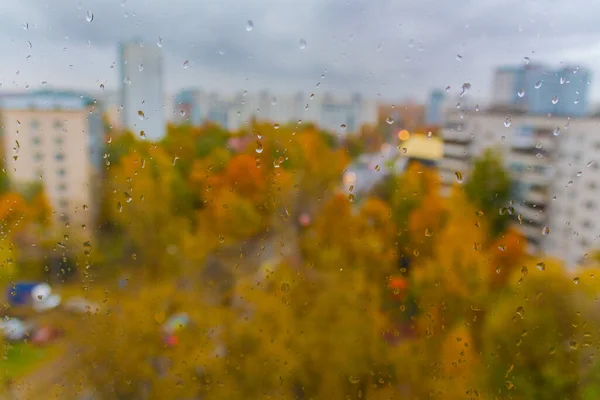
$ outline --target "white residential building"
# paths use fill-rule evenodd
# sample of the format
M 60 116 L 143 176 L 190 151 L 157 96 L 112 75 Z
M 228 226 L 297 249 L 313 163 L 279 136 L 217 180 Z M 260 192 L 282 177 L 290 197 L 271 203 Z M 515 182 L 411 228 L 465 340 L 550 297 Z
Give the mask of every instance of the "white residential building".
M 600 122 L 600 118 L 583 118 L 575 119 L 525 114 L 508 116 L 505 112 L 461 111 L 455 109 L 446 114 L 446 122 L 441 132 L 444 142 L 444 157 L 439 166 L 444 193 L 448 192 L 449 187 L 457 182 L 456 172 L 460 173 L 463 179 L 468 179 L 473 159 L 482 155 L 486 149 L 491 148 L 501 153 L 513 179 L 513 197 L 515 213 L 522 215 L 522 222 L 518 225 L 529 241 L 529 251 L 534 252 L 541 251 L 564 259 L 569 266 L 581 261 L 589 251 L 600 248 Z M 542 233 L 547 226 L 550 232 L 546 235 Z

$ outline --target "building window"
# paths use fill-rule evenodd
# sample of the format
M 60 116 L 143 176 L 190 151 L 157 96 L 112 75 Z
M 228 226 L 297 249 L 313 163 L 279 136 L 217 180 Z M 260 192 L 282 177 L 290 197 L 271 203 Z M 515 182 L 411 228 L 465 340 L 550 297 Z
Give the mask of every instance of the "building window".
M 59 161 L 63 161 L 65 157 L 63 153 L 57 153 L 55 157 L 56 160 Z
M 33 119 L 30 124 L 32 129 L 36 130 L 39 129 L 40 124 L 39 123 L 37 120 Z
M 592 210 L 596 208 L 595 203 L 592 201 L 588 201 L 585 203 L 585 207 L 588 209 Z
M 35 145 L 39 145 L 41 140 L 40 141 L 40 137 L 36 136 L 34 136 L 32 140 L 33 144 Z
M 38 152 L 34 154 L 34 160 L 39 162 L 40 161 L 43 159 L 43 154 Z
M 59 201 L 59 206 L 62 210 L 63 209 L 68 207 L 68 200 L 65 198 L 61 198 Z
M 63 168 L 57 170 L 57 175 L 60 177 L 64 177 L 66 173 L 65 169 L 61 169 Z
M 587 248 L 589 245 L 589 241 L 584 238 L 583 237 L 580 241 L 581 246 L 585 248 Z
M 59 136 L 55 138 L 55 142 L 58 146 L 59 145 L 63 144 L 64 140 L 62 137 Z
M 67 187 L 67 185 L 63 183 L 62 183 L 58 185 L 57 188 L 60 191 L 66 191 Z
M 56 129 L 62 129 L 64 125 L 62 121 L 58 120 L 55 120 L 53 124 L 53 127 Z
M 597 188 L 597 184 L 593 181 L 588 183 L 588 188 L 591 190 L 595 190 Z

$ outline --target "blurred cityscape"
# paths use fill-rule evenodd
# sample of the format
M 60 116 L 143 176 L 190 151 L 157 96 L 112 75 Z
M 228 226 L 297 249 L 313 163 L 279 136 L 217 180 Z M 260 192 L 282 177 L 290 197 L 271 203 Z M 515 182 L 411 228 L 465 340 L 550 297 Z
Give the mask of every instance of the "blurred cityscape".
M 600 331 L 591 295 L 583 300 L 563 280 L 579 285 L 583 271 L 592 271 L 599 259 L 600 203 L 600 117 L 589 104 L 591 73 L 580 66 L 549 66 L 526 61 L 521 65 L 498 66 L 492 73 L 490 100 L 473 99 L 469 81 L 460 88 L 432 88 L 425 102 L 404 100 L 391 104 L 356 93 L 325 92 L 317 85 L 312 92 L 281 93 L 241 91 L 233 97 L 203 89 L 200 81 L 176 93 L 166 93 L 162 46 L 129 42 L 119 45 L 119 91 L 86 92 L 57 88 L 0 93 L 3 163 L 0 185 L 2 284 L 8 287 L 1 326 L 6 341 L 26 355 L 31 343 L 42 347 L 52 362 L 4 374 L 6 393 L 16 390 L 16 398 L 35 398 L 52 389 L 68 398 L 255 398 L 264 395 L 304 399 L 352 393 L 375 399 L 404 394 L 408 398 L 477 398 L 479 391 L 505 398 L 556 398 L 572 392 L 580 378 L 569 376 L 564 385 L 539 395 L 558 373 L 537 376 L 537 368 L 548 363 L 565 373 L 577 363 L 588 381 L 587 400 L 598 394 L 596 364 L 571 354 L 575 348 L 597 346 L 588 338 Z M 260 363 L 275 371 L 262 380 L 229 373 L 234 368 L 251 369 Z M 543 320 L 555 323 L 544 331 L 544 356 L 521 355 L 534 347 Z M 463 364 L 491 366 L 488 378 L 470 380 Z M 419 373 L 398 373 L 398 360 L 418 360 Z M 554 313 L 567 298 L 577 316 L 557 317 Z M 336 334 L 316 335 L 324 321 L 350 336 Z M 537 305 L 540 315 L 524 317 L 525 299 Z M 521 380 L 509 376 L 517 365 L 530 365 Z M 7 371 L 21 355 L 4 351 Z M 343 377 L 326 374 L 319 380 L 324 362 Z M 545 287 L 546 268 L 560 277 Z M 546 305 L 535 303 L 543 291 L 552 300 Z M 513 336 L 502 343 L 506 331 L 520 336 L 516 345 Z M 467 380 L 454 384 L 453 373 Z M 261 336 L 264 329 L 271 329 L 272 337 Z M 340 304 L 350 310 L 340 317 Z M 296 349 L 305 350 L 295 363 Z

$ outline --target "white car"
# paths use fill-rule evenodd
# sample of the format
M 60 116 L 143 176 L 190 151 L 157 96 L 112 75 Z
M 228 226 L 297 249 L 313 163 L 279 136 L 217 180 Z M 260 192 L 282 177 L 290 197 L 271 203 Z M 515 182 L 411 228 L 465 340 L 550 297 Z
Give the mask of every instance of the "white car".
M 32 328 L 31 324 L 21 320 L 17 318 L 11 318 L 0 321 L 0 331 L 2 331 L 3 337 L 8 340 L 17 341 L 23 339 L 30 332 Z

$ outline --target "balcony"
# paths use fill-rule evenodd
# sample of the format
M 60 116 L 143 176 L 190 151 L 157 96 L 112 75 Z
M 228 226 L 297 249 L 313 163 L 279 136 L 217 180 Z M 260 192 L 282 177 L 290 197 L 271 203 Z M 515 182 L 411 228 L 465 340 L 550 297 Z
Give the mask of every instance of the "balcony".
M 537 172 L 534 170 L 527 170 L 518 176 L 518 179 L 523 182 L 540 186 L 544 187 L 551 184 L 551 178 L 547 172 Z
M 542 210 L 529 207 L 529 206 L 518 204 L 515 208 L 516 213 L 521 215 L 524 223 L 528 223 L 532 222 L 536 224 L 542 224 L 546 222 L 547 216 Z M 539 232 L 539 235 L 541 235 L 541 228 Z
M 440 170 L 440 182 L 445 185 L 451 185 L 456 182 L 457 182 L 456 171 L 444 170 Z M 462 178 L 464 181 L 467 177 L 465 173 L 459 170 L 462 174 Z
M 463 128 L 461 130 L 451 129 L 446 128 L 442 130 L 442 138 L 446 141 L 450 142 L 469 143 L 472 139 L 471 134 Z
M 445 157 L 440 160 L 438 164 L 438 168 L 442 171 L 449 171 L 453 173 L 458 171 L 465 174 L 469 169 L 469 164 L 467 160 Z
M 532 204 L 541 205 L 546 205 L 548 202 L 548 195 L 545 193 L 541 191 L 537 190 L 529 190 L 524 197 L 524 199 L 528 202 Z
M 528 240 L 529 244 L 539 248 L 539 244 L 542 240 L 543 236 L 541 232 L 541 228 L 534 226 L 522 224 L 523 225 L 517 225 L 517 227 L 521 232 Z
M 463 145 L 457 144 L 444 143 L 444 155 L 456 158 L 465 158 L 469 157 L 468 151 L 468 147 Z

